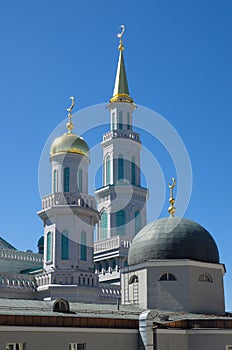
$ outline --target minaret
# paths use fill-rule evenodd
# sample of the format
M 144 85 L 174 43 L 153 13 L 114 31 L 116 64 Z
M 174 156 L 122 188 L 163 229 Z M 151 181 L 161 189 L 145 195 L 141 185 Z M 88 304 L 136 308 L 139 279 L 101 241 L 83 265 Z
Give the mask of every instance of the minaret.
M 72 110 L 74 106 L 74 98 L 71 96 L 72 102 L 71 106 L 68 110 L 67 132 L 53 141 L 50 150 L 50 162 L 52 167 L 51 188 L 51 193 L 42 199 L 42 209 L 38 214 L 43 221 L 44 225 L 44 255 L 43 274 L 37 277 L 37 281 L 39 286 L 38 290 L 44 293 L 45 297 L 56 297 L 60 292 L 63 298 L 66 293 L 64 286 L 68 287 L 68 300 L 76 300 L 78 294 L 81 286 L 97 286 L 98 280 L 93 272 L 93 236 L 94 228 L 99 218 L 94 197 L 88 194 L 88 183 L 89 151 L 88 146 L 84 140 L 72 132 L 74 126 L 72 122 Z M 61 284 L 63 288 L 58 288 Z
M 129 244 L 135 235 L 142 227 L 146 225 L 146 209 L 147 189 L 141 187 L 140 174 L 140 161 L 141 143 L 139 134 L 133 131 L 132 114 L 136 107 L 133 100 L 130 95 L 128 85 L 123 55 L 124 49 L 122 38 L 124 31 L 124 26 L 122 26 L 122 31 L 118 36 L 120 40 L 119 45 L 119 56 L 116 76 L 113 95 L 108 106 L 110 114 L 110 122 L 111 130 L 104 135 L 102 143 L 103 153 L 103 186 L 95 191 L 99 211 L 101 215 L 95 246 L 95 260 L 97 269 L 100 274 L 102 270 L 105 277 L 108 270 L 112 274 L 112 270 L 118 269 L 127 264 L 127 255 Z M 113 254 L 109 255 L 102 250 L 115 248 L 118 249 L 117 245 L 124 245 L 124 251 L 123 256 Z

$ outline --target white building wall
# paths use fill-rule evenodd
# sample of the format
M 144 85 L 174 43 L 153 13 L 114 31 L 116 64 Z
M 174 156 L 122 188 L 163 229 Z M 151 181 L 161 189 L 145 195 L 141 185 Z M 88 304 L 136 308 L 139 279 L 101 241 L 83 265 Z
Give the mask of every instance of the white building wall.
M 128 292 L 133 291 L 129 284 L 130 279 L 133 274 L 138 277 L 138 303 L 140 307 L 150 309 L 155 309 L 171 311 L 186 311 L 196 313 L 225 314 L 223 281 L 224 267 L 220 264 L 211 264 L 186 260 L 156 260 L 134 266 L 130 266 L 122 271 L 122 303 L 132 303 L 134 296 Z M 173 274 L 177 280 L 160 280 L 160 276 L 167 273 Z M 212 278 L 212 282 L 203 281 L 199 281 L 199 277 L 203 274 L 209 274 Z
M 42 350 L 49 350 L 53 349 L 60 350 L 69 350 L 69 343 L 86 344 L 86 350 L 104 350 L 108 349 L 115 350 L 134 350 L 138 349 L 138 330 L 128 329 L 114 329 L 110 328 L 106 329 L 92 328 L 88 328 L 40 327 L 12 327 L 0 326 L 0 349 L 6 350 L 6 343 L 21 343 L 25 344 L 25 349 Z

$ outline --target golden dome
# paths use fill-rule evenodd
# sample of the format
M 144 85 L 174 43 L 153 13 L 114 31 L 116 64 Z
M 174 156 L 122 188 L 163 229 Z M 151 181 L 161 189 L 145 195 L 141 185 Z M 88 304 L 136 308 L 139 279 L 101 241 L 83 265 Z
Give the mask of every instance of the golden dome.
M 82 138 L 71 132 L 56 138 L 53 142 L 50 148 L 50 155 L 51 157 L 57 154 L 70 153 L 78 154 L 89 157 L 89 148 L 86 142 Z

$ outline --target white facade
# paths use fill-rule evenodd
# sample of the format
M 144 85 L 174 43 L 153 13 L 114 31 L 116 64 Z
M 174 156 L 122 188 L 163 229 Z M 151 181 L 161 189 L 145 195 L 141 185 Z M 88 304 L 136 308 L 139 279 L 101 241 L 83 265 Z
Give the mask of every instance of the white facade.
M 121 273 L 122 304 L 137 304 L 140 308 L 173 311 L 182 311 L 195 313 L 216 314 L 223 315 L 225 311 L 223 278 L 225 273 L 224 264 L 219 264 L 207 263 L 189 260 L 152 260 L 125 268 Z
M 65 153 L 59 153 L 52 155 L 50 160 L 52 167 L 52 193 L 42 199 L 42 205 L 43 209 L 38 213 L 44 224 L 44 253 L 43 272 L 37 274 L 36 279 L 38 286 L 38 290 L 43 298 L 48 298 L 55 299 L 62 296 L 66 296 L 68 300 L 92 300 L 96 301 L 99 295 L 98 284 L 98 278 L 93 269 L 93 243 L 94 229 L 99 217 L 96 207 L 96 203 L 93 196 L 88 195 L 88 172 L 89 160 L 87 156 L 78 153 L 70 152 Z
M 98 210 L 101 216 L 98 227 L 97 236 L 97 240 L 95 244 L 94 253 L 95 271 L 99 273 L 100 281 L 110 281 L 113 283 L 119 283 L 120 268 L 127 265 L 127 261 L 128 249 L 122 251 L 121 246 L 125 246 L 129 247 L 130 243 L 138 231 L 147 224 L 146 202 L 148 194 L 147 188 L 141 187 L 140 168 L 140 156 L 142 145 L 140 139 L 139 134 L 133 131 L 133 126 L 132 115 L 135 108 L 134 103 L 117 101 L 110 103 L 108 107 L 110 112 L 110 126 L 111 130 L 103 136 L 102 146 L 103 152 L 103 186 L 95 191 Z M 107 246 L 107 241 L 111 242 L 113 237 L 119 237 L 120 244 L 115 244 L 112 248 L 106 249 L 103 254 L 99 253 L 99 245 L 102 241 Z

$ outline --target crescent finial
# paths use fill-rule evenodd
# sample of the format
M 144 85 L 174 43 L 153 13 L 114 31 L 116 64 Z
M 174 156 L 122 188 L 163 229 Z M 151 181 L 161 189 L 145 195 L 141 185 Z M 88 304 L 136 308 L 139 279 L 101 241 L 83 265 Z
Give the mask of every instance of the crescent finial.
M 176 209 L 174 205 L 175 201 L 175 199 L 173 195 L 173 190 L 176 185 L 176 181 L 175 178 L 172 178 L 172 184 L 168 183 L 170 184 L 168 185 L 170 189 L 170 196 L 169 201 L 170 205 L 168 209 L 168 211 L 172 217 L 174 216 Z
M 121 39 L 125 31 L 125 27 L 126 26 L 122 25 L 119 27 L 123 29 L 122 30 L 121 33 L 117 34 L 118 38 L 120 38 Z
M 117 34 L 117 36 L 120 40 L 119 47 L 118 46 L 119 51 L 123 51 L 124 49 L 124 47 L 122 41 L 122 37 L 125 31 L 125 27 L 126 26 L 122 25 L 119 27 L 123 29 L 122 30 L 121 33 Z
M 69 111 L 68 115 L 68 119 L 69 119 L 66 125 L 67 129 L 68 129 L 68 133 L 72 133 L 72 128 L 73 130 L 74 126 L 72 122 L 72 110 L 74 107 L 75 103 L 75 99 L 72 95 L 70 98 L 72 102 L 71 101 L 71 106 L 68 108 L 67 109 L 68 113 Z
M 172 189 L 176 186 L 176 182 L 175 178 L 172 177 L 172 184 L 169 183 L 169 188 Z
M 72 102 L 71 101 L 71 106 L 66 110 L 70 113 L 68 114 L 72 114 L 72 110 L 74 107 L 75 103 L 75 99 L 72 95 L 70 98 Z

